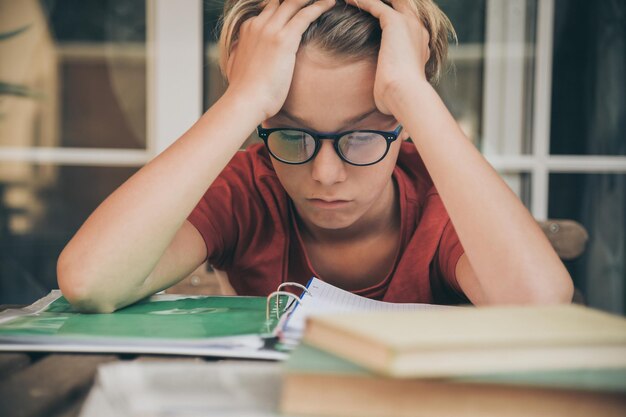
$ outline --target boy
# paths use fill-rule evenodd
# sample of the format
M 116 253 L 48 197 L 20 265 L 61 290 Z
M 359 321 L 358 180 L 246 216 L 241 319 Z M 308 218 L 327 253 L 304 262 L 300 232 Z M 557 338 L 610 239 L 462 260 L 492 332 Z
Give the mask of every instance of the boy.
M 266 295 L 284 281 L 306 282 L 311 275 L 365 296 L 396 302 L 456 303 L 469 301 L 475 304 L 570 302 L 573 289 L 570 276 L 531 215 L 463 134 L 432 87 L 444 61 L 450 22 L 430 0 L 397 0 L 387 3 L 380 0 L 321 0 L 311 3 L 305 0 L 234 0 L 226 2 L 221 39 L 222 68 L 229 82 L 227 91 L 192 127 L 171 146 L 121 186 L 97 208 L 65 248 L 58 262 L 59 285 L 67 299 L 86 311 L 110 312 L 174 284 L 206 260 L 227 274 L 233 288 L 241 295 Z M 236 153 L 245 139 L 255 127 L 264 143 Z

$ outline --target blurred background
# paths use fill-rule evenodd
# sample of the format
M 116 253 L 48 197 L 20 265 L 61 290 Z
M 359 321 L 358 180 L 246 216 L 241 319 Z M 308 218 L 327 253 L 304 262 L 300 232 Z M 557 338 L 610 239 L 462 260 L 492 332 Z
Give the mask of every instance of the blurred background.
M 28 304 L 57 287 L 55 268 L 60 251 L 90 213 L 112 191 L 179 136 L 223 93 L 225 86 L 218 69 L 215 26 L 223 5 L 221 0 L 0 0 L 0 304 Z M 584 254 L 565 263 L 588 305 L 626 315 L 626 81 L 626 0 L 438 0 L 457 30 L 460 43 L 450 50 L 450 68 L 437 88 L 466 134 L 496 168 L 537 219 L 572 219 L 582 224 L 590 235 Z

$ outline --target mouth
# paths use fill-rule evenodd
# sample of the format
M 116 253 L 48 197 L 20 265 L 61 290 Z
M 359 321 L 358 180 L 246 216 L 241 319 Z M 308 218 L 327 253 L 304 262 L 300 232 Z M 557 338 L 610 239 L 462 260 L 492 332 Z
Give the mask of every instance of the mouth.
M 307 200 L 312 206 L 323 209 L 337 209 L 342 208 L 350 204 L 351 200 L 338 200 L 340 199 L 331 200 L 315 198 L 307 199 Z

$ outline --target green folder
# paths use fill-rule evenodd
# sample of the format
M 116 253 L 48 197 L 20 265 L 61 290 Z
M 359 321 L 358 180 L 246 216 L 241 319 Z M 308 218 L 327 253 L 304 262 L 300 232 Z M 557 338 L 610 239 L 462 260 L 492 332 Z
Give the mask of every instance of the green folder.
M 598 369 L 566 369 L 560 370 L 507 372 L 492 374 L 453 376 L 442 378 L 397 378 L 378 375 L 329 353 L 301 343 L 282 366 L 284 370 L 280 404 L 281 413 L 289 415 L 317 415 L 386 417 L 419 415 L 428 416 L 471 416 L 498 417 L 504 415 L 517 417 L 540 416 L 570 417 L 574 415 L 624 417 L 626 409 L 626 368 Z
M 461 383 L 495 384 L 558 389 L 565 389 L 619 393 L 626 393 L 626 368 L 607 368 L 603 369 L 572 369 L 541 371 L 527 371 L 481 374 L 443 378 L 430 378 L 434 381 L 443 381 Z M 337 375 L 368 378 L 384 378 L 351 362 L 333 355 L 302 342 L 292 353 L 284 365 L 285 372 L 299 374 L 315 374 L 332 376 Z
M 156 295 L 110 314 L 84 314 L 76 311 L 58 291 L 53 291 L 45 298 L 24 309 L 0 312 L 0 350 L 39 350 L 62 351 L 89 351 L 145 353 L 202 354 L 210 355 L 278 359 L 285 355 L 272 347 L 273 333 L 278 321 L 274 313 L 266 320 L 266 297 Z

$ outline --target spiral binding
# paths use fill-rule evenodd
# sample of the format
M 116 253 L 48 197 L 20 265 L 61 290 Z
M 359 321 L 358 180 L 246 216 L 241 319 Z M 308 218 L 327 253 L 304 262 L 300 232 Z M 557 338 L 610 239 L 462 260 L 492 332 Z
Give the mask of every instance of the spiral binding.
M 276 319 L 280 318 L 280 295 L 286 296 L 295 302 L 300 303 L 302 298 L 294 294 L 286 291 L 282 291 L 282 288 L 290 286 L 298 287 L 304 291 L 304 293 L 309 294 L 309 296 L 312 296 L 308 289 L 304 285 L 294 282 L 286 282 L 280 284 L 277 289 L 277 290 L 268 295 L 266 302 L 266 320 L 270 320 L 270 306 L 272 298 L 276 298 L 275 308 L 276 314 Z

